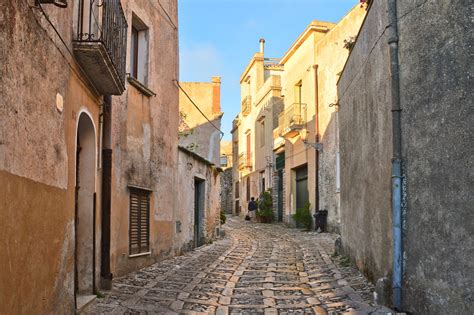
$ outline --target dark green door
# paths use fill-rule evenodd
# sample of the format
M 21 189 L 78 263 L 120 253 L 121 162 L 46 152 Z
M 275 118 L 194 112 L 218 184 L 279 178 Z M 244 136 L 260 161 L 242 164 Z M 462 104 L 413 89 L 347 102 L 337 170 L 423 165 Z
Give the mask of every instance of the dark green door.
M 194 211 L 194 246 L 197 247 L 203 245 L 203 241 L 202 225 L 204 209 L 204 197 L 205 181 L 197 178 L 196 177 L 194 183 L 195 188 Z
M 304 166 L 296 169 L 296 208 L 302 208 L 306 205 L 305 204 L 309 202 L 308 181 L 308 174 L 307 167 L 306 165 Z
M 278 170 L 278 221 L 281 222 L 283 221 L 283 170 L 279 169 L 281 170 Z

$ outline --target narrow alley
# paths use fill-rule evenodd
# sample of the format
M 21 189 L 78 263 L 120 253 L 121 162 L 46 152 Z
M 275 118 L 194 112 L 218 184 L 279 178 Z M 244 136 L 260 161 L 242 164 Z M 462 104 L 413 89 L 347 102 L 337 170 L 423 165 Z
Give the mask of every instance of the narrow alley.
M 333 255 L 335 236 L 331 234 L 300 231 L 286 228 L 282 225 L 249 223 L 234 217 L 225 224 L 226 236 L 215 242 L 183 255 L 153 265 L 114 281 L 113 289 L 104 298 L 98 299 L 83 312 L 87 314 L 196 314 L 200 313 L 211 314 L 329 314 L 333 313 L 364 314 L 378 310 L 370 305 L 373 288 L 357 270 L 349 265 L 342 259 Z

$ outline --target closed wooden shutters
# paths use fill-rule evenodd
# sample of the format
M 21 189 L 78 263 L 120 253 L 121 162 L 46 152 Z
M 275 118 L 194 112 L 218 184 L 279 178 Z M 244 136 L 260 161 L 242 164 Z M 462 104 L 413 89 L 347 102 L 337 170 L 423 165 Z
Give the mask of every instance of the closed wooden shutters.
M 146 190 L 135 188 L 130 188 L 130 215 L 129 238 L 130 255 L 132 255 L 149 252 L 149 237 L 150 197 L 150 192 Z

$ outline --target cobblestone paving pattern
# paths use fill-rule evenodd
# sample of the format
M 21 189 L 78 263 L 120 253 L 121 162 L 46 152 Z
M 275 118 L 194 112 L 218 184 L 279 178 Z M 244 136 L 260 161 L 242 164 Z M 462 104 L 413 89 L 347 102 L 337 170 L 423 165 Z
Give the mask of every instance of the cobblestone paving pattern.
M 84 310 L 83 314 L 280 314 L 288 315 L 301 314 L 385 314 L 390 310 L 372 306 L 373 287 L 355 268 L 345 265 L 339 258 L 330 257 L 334 250 L 334 235 L 289 229 L 280 224 L 260 224 L 247 222 L 232 217 L 225 226 L 226 237 L 209 245 L 204 246 L 184 255 L 158 263 L 122 278 L 114 280 L 113 290 L 107 293 L 105 298 L 98 299 Z

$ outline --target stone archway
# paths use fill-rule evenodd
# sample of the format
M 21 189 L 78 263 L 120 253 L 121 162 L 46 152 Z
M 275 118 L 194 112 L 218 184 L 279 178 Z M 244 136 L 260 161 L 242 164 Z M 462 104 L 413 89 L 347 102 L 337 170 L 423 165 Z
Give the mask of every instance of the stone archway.
M 76 165 L 75 227 L 75 283 L 76 307 L 80 308 L 84 301 L 83 297 L 92 296 L 94 292 L 94 252 L 95 248 L 94 243 L 94 226 L 95 222 L 94 215 L 95 211 L 94 207 L 96 172 L 96 138 L 94 126 L 90 117 L 86 114 L 82 113 L 79 118 L 77 130 Z

